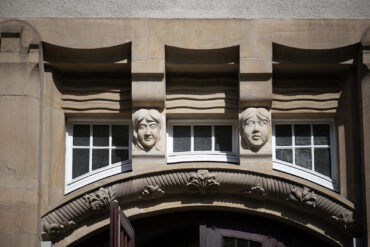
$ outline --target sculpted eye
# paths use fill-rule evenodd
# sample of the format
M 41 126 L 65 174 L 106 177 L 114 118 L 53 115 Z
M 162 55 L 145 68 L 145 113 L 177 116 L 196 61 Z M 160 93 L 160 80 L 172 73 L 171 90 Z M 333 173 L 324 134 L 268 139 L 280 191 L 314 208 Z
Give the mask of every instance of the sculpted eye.
M 146 125 L 142 124 L 140 124 L 139 126 L 139 130 L 140 129 L 142 130 L 146 128 Z
M 256 122 L 250 120 L 246 122 L 245 125 L 250 127 L 251 125 L 252 127 L 255 123 Z
M 262 120 L 257 123 L 261 126 L 266 125 L 267 125 L 267 121 L 266 120 Z
M 154 129 L 157 128 L 157 124 L 153 124 L 155 123 L 151 124 L 150 123 L 150 128 Z

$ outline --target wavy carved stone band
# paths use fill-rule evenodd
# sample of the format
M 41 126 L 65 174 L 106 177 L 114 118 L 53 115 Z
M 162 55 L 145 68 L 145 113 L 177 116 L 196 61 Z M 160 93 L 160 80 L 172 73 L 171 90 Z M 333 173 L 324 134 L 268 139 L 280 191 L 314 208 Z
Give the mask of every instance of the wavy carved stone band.
M 188 193 L 197 193 L 202 194 L 202 198 L 209 198 L 216 194 L 218 199 L 224 195 L 230 198 L 230 194 L 238 199 L 243 198 L 247 201 L 252 199 L 256 202 L 261 202 L 261 198 L 283 204 L 287 206 L 303 212 L 318 216 L 322 220 L 336 224 L 346 228 L 353 223 L 353 209 L 347 207 L 341 203 L 326 195 L 315 192 L 312 189 L 294 184 L 276 177 L 268 177 L 243 171 L 232 171 L 224 169 L 204 170 L 191 169 L 185 170 L 169 171 L 145 177 L 133 178 L 123 181 L 116 182 L 117 184 L 103 188 L 77 198 L 50 212 L 42 218 L 42 236 L 44 240 L 51 240 L 56 236 L 64 233 L 80 224 L 93 213 L 100 213 L 108 209 L 109 202 L 114 200 L 124 207 L 125 204 L 141 200 L 160 199 L 165 199 L 167 195 L 176 195 L 183 196 Z

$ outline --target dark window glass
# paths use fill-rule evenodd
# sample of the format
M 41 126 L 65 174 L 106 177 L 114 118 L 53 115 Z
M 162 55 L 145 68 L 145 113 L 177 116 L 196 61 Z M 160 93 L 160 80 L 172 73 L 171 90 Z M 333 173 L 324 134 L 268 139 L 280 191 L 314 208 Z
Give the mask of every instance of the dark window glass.
M 89 149 L 73 149 L 72 168 L 72 178 L 75 178 L 89 172 Z
M 235 240 L 235 238 L 229 237 L 224 237 L 223 240 L 223 247 L 236 247 Z
M 124 125 L 112 125 L 112 146 L 128 146 L 129 142 L 129 127 Z
M 180 152 L 191 151 L 191 127 L 189 126 L 174 126 L 173 129 L 173 152 Z
M 251 242 L 249 240 L 241 239 L 236 239 L 237 243 L 237 247 L 249 247 L 248 242 Z
M 311 148 L 295 148 L 295 164 L 302 167 L 309 169 L 312 169 L 312 157 Z
M 250 243 L 249 247 L 262 247 L 262 243 L 250 240 L 249 241 L 249 245 Z
M 293 161 L 293 158 L 292 149 L 276 149 L 276 159 L 290 163 L 294 162 Z
M 330 153 L 330 149 L 328 148 L 315 148 L 314 150 L 315 170 L 316 171 L 326 176 L 330 177 L 331 175 L 331 166 Z
M 111 153 L 111 160 L 112 164 L 119 162 L 121 162 L 129 159 L 129 157 L 128 150 L 124 149 L 113 149 Z
M 306 125 L 301 124 L 297 125 L 294 125 L 295 137 L 295 145 L 311 145 L 311 129 L 310 125 Z
M 76 146 L 89 146 L 90 144 L 90 126 L 88 125 L 73 125 L 73 145 Z
M 92 170 L 95 170 L 109 165 L 109 149 L 93 149 L 92 152 Z
M 292 134 L 291 125 L 276 125 L 275 128 L 275 132 L 276 146 L 291 146 L 292 144 Z
M 94 125 L 93 128 L 93 145 L 96 146 L 109 146 L 109 125 Z
M 330 145 L 330 126 L 327 124 L 314 124 L 313 126 L 314 144 L 317 145 Z
M 227 151 L 231 152 L 232 150 L 232 126 L 228 125 L 216 125 L 218 126 L 214 126 L 215 130 L 215 151 Z
M 194 126 L 194 151 L 211 151 L 212 149 L 212 126 Z

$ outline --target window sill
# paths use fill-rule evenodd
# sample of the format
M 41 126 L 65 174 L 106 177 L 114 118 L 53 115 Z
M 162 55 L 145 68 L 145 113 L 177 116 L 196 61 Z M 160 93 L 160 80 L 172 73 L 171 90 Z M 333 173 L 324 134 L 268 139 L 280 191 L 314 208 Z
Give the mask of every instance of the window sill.
M 273 169 L 279 171 L 283 172 L 302 178 L 320 185 L 334 191 L 338 191 L 337 185 L 335 181 L 332 180 L 332 179 L 321 174 L 295 165 L 290 164 L 286 164 L 278 161 L 274 161 L 273 164 Z
M 223 153 L 219 153 L 199 152 L 194 152 L 188 153 L 190 152 L 182 153 L 180 152 L 175 154 L 173 153 L 168 155 L 167 159 L 167 163 L 191 162 L 202 161 L 212 161 L 221 162 L 234 163 L 238 163 L 239 161 L 239 157 L 235 154 L 231 153 L 227 154 Z
M 117 164 L 101 168 L 87 174 L 85 174 L 74 179 L 73 180 L 66 183 L 65 194 L 67 194 L 80 188 L 87 185 L 107 177 L 115 175 L 120 173 L 129 171 L 132 169 L 131 162 L 132 161 L 128 161 L 126 162 Z

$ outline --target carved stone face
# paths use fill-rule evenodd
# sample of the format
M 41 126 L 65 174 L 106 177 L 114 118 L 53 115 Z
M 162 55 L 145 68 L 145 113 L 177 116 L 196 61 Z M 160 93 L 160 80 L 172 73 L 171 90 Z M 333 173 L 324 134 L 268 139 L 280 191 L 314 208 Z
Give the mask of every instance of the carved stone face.
M 139 149 L 149 151 L 154 147 L 158 148 L 156 145 L 160 139 L 161 119 L 160 113 L 154 109 L 141 109 L 134 113 L 133 117 L 134 129 L 134 134 L 135 146 Z
M 141 145 L 146 149 L 150 149 L 155 146 L 156 143 L 160 134 L 159 132 L 160 130 L 158 124 L 158 123 L 153 120 L 149 119 L 144 119 L 138 124 L 137 129 L 137 138 Z
M 247 143 L 248 147 L 254 150 L 261 148 L 268 140 L 269 138 L 270 122 L 269 113 L 266 109 L 262 108 L 249 108 L 242 113 L 242 135 L 245 142 Z

